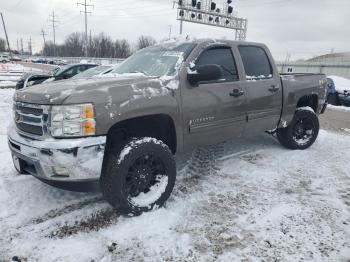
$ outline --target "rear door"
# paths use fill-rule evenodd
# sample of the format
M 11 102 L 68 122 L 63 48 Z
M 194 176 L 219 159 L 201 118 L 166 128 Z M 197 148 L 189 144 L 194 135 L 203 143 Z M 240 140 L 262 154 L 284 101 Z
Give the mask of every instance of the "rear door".
M 280 119 L 282 107 L 282 88 L 280 78 L 278 73 L 271 62 L 271 57 L 264 47 L 258 46 L 246 46 L 242 45 L 238 47 L 244 68 L 246 81 L 247 109 L 248 120 L 246 134 L 260 132 L 274 129 L 277 125 Z
M 195 147 L 198 145 L 214 144 L 241 135 L 246 123 L 245 100 L 244 82 L 242 82 L 239 76 L 236 63 L 230 46 L 222 45 L 210 47 L 201 52 L 195 61 L 194 71 L 197 66 L 208 64 L 215 64 L 220 66 L 223 71 L 223 78 L 217 81 L 205 82 L 200 83 L 195 87 L 191 86 L 187 80 L 183 81 L 183 88 L 181 90 L 183 115 L 185 128 L 184 130 L 185 136 L 184 135 L 185 144 L 187 149 Z

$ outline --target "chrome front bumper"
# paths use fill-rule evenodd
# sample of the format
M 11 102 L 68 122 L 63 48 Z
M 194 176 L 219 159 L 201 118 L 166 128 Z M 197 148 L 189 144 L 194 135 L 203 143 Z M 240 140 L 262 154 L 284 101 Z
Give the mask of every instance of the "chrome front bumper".
M 18 134 L 15 127 L 11 126 L 8 130 L 8 142 L 12 155 L 25 162 L 25 166 L 24 170 L 30 174 L 42 180 L 50 182 L 80 182 L 95 181 L 99 179 L 101 171 L 106 140 L 106 136 L 71 139 L 56 139 L 50 138 L 43 140 L 34 140 Z

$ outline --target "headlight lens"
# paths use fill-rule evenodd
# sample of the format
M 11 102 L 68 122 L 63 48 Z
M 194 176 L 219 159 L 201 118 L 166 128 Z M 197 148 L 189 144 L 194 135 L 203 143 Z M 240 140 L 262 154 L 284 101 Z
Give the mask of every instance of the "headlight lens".
M 92 104 L 83 104 L 79 105 L 72 105 L 56 106 L 52 106 L 51 113 L 51 122 L 50 129 L 52 137 L 71 137 L 90 136 L 95 135 L 95 127 L 94 108 Z

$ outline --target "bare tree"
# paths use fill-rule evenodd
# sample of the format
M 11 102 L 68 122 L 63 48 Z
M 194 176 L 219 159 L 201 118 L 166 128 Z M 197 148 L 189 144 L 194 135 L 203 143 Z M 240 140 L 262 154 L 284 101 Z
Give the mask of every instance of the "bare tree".
M 5 39 L 1 38 L 0 39 L 0 51 L 6 51 L 7 49 L 7 48 L 6 45 L 7 47 Z
M 129 57 L 132 53 L 131 46 L 127 40 L 123 39 L 118 39 L 114 41 L 107 35 L 101 32 L 98 36 L 90 37 L 88 45 L 88 56 L 92 57 L 111 58 L 125 58 Z M 84 34 L 79 32 L 75 32 L 68 35 L 62 45 L 56 45 L 55 47 L 57 56 L 68 56 L 77 57 L 84 56 Z M 155 44 L 156 42 L 152 37 L 144 36 L 140 36 L 137 47 L 142 48 Z M 52 41 L 47 41 L 44 47 L 43 46 L 42 54 L 49 56 L 53 56 L 54 45 Z
M 138 38 L 137 43 L 137 49 L 141 49 L 145 48 L 149 46 L 152 46 L 156 44 L 156 40 L 152 37 L 150 36 L 146 36 L 142 35 Z
M 124 40 L 116 40 L 114 44 L 114 52 L 113 56 L 117 58 L 126 58 L 131 55 L 131 50 L 130 45 L 127 40 L 123 39 Z
M 83 33 L 75 32 L 76 33 L 71 33 L 71 34 L 67 36 L 64 42 L 63 47 L 65 55 L 68 56 L 76 57 L 84 56 L 84 37 Z
M 101 33 L 96 37 L 94 39 L 95 44 L 96 56 L 99 57 L 105 58 L 109 57 L 113 57 L 114 49 L 114 44 L 111 38 L 103 33 Z

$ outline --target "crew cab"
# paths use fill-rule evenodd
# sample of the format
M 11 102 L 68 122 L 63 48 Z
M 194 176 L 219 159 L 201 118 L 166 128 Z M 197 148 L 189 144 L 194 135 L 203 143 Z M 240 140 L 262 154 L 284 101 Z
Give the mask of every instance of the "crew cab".
M 278 139 L 285 148 L 301 150 L 306 149 L 315 142 L 319 131 L 318 115 L 325 111 L 327 82 L 324 74 L 299 74 L 279 75 L 270 51 L 264 44 L 221 40 L 192 40 L 179 42 L 168 42 L 141 50 L 126 60 L 105 77 L 62 81 L 39 85 L 16 91 L 14 98 L 14 125 L 8 130 L 8 139 L 15 166 L 19 173 L 31 175 L 49 184 L 71 190 L 84 190 L 95 182 L 101 190 L 105 198 L 113 207 L 126 214 L 138 214 L 162 206 L 169 197 L 175 184 L 176 174 L 174 154 L 195 148 L 265 132 L 276 134 Z

